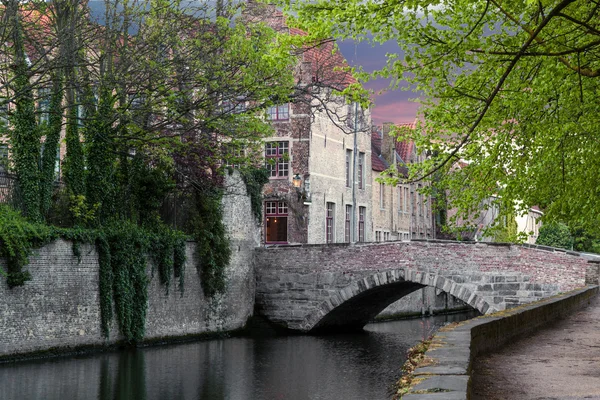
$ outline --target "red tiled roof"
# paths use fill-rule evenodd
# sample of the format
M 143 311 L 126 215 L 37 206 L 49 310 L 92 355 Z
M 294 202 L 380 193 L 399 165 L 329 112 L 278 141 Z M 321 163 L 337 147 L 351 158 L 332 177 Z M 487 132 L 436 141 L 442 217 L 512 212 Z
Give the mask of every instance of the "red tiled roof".
M 356 79 L 352 75 L 348 64 L 346 60 L 338 49 L 333 39 L 309 46 L 302 50 L 301 59 L 305 62 L 310 63 L 311 67 L 311 77 L 313 83 L 319 82 L 324 85 L 333 87 L 337 89 L 342 89 L 351 84 L 356 83 Z M 262 5 L 264 11 L 257 17 L 268 25 L 277 30 L 287 27 L 285 16 L 282 12 L 272 5 Z M 293 27 L 287 29 L 291 35 L 308 36 L 307 32 L 297 28 Z
M 306 49 L 303 53 L 303 58 L 305 62 L 310 62 L 312 70 L 312 77 L 313 83 L 318 82 L 341 90 L 351 84 L 356 83 L 356 79 L 351 74 L 349 65 L 333 41 L 328 41 L 323 43 L 318 44 L 313 47 Z
M 388 167 L 384 161 L 381 155 L 381 146 L 382 140 L 381 135 L 378 131 L 374 129 L 371 135 L 371 162 L 373 171 L 381 172 L 387 169 Z

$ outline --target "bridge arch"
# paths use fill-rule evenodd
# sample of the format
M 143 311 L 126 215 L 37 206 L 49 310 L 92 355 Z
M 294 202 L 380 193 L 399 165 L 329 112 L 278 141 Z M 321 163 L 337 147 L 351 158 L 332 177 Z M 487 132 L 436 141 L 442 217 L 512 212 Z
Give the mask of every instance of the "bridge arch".
M 463 301 L 483 314 L 494 310 L 486 300 L 462 284 L 456 282 L 449 278 L 430 272 L 403 268 L 379 272 L 357 279 L 349 285 L 339 290 L 312 310 L 296 328 L 302 331 L 313 333 L 339 329 L 360 329 L 390 304 L 415 291 L 428 286 L 437 288 Z

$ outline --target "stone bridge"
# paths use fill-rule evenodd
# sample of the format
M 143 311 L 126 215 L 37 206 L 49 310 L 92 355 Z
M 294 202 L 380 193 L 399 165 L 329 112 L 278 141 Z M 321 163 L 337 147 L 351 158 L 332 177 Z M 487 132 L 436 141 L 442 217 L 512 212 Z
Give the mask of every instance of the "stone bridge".
M 339 329 L 361 328 L 391 303 L 414 291 L 427 286 L 433 286 L 452 295 L 485 314 L 533 301 L 590 284 L 598 284 L 600 261 L 589 256 L 544 246 L 442 241 L 437 240 L 405 242 L 286 246 L 257 249 L 255 253 L 256 283 L 256 313 L 285 328 L 306 332 L 314 332 Z

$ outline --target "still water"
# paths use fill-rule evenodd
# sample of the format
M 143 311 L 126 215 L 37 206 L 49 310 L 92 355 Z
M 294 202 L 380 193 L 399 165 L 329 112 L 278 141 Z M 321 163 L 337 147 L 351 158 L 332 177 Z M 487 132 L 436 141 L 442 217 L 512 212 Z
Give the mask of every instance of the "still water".
M 0 400 L 63 400 L 86 399 L 109 400 L 360 400 L 389 399 L 390 388 L 400 375 L 407 349 L 446 323 L 468 318 L 474 314 L 457 314 L 419 319 L 368 324 L 361 333 L 320 336 L 294 336 L 240 337 L 130 350 L 77 357 L 0 365 Z

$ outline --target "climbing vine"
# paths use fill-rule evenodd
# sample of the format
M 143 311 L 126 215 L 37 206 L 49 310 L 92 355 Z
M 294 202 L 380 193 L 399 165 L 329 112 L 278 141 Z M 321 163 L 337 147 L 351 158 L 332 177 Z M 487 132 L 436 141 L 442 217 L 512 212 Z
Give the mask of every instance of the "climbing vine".
M 229 263 L 231 252 L 225 227 L 222 218 L 223 214 L 221 204 L 222 194 L 220 190 L 215 189 L 196 194 L 196 213 L 191 222 L 194 239 L 197 241 L 197 265 L 201 278 L 201 282 L 204 293 L 207 297 L 212 297 L 217 294 L 224 292 L 226 287 L 225 278 L 225 268 Z
M 269 180 L 269 172 L 264 168 L 258 168 L 251 166 L 250 167 L 242 168 L 240 171 L 241 176 L 246 186 L 247 193 L 250 198 L 252 211 L 257 221 L 262 221 L 262 202 L 263 198 L 262 191 L 263 187 Z
M 28 271 L 24 271 L 23 267 L 28 264 L 28 258 L 33 248 L 41 246 L 49 242 L 58 236 L 52 228 L 42 224 L 28 221 L 17 212 L 6 205 L 0 204 L 0 255 L 6 262 L 6 271 L 0 271 L 6 277 L 7 283 L 10 288 L 21 286 L 27 281 L 31 279 L 31 275 Z
M 183 295 L 184 274 L 185 252 L 185 235 L 181 232 L 172 230 L 165 226 L 160 226 L 150 239 L 150 245 L 149 252 L 152 256 L 154 263 L 158 268 L 160 282 L 165 286 L 166 294 L 169 294 L 169 289 L 173 277 L 179 278 L 179 289 Z
M 108 231 L 107 235 L 110 251 L 110 261 L 113 278 L 113 298 L 117 320 L 120 331 L 127 341 L 131 343 L 141 341 L 144 335 L 148 293 L 147 294 L 148 279 L 146 272 L 146 255 L 145 251 L 148 247 L 148 237 L 141 232 L 139 228 L 128 223 L 125 223 Z

